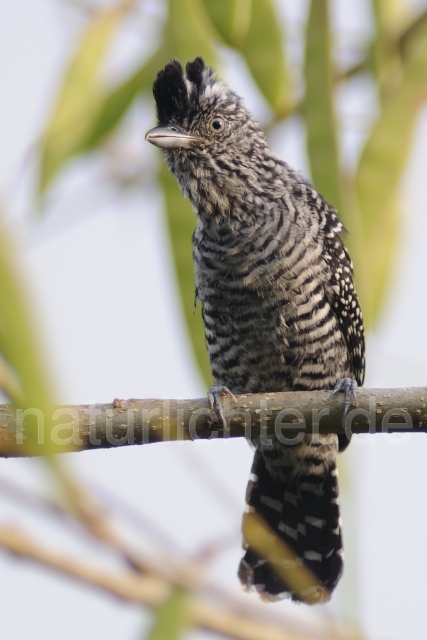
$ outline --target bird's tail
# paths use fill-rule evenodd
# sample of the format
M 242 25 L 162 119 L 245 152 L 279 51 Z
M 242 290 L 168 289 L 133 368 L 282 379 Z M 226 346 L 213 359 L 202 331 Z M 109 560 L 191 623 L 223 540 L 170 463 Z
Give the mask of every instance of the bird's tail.
M 239 566 L 239 577 L 245 589 L 257 591 L 264 600 L 275 600 L 290 597 L 294 600 L 312 603 L 327 602 L 342 573 L 342 539 L 339 513 L 337 468 L 334 461 L 320 472 L 308 469 L 308 473 L 289 476 L 286 480 L 275 480 L 267 467 L 264 455 L 257 449 L 247 490 L 248 513 L 244 517 L 243 527 L 245 554 Z

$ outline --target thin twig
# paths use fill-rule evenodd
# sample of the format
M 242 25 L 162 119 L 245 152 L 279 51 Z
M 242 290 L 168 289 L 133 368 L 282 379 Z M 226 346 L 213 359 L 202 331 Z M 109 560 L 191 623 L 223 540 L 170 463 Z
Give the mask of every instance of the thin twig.
M 91 563 L 67 556 L 35 542 L 15 527 L 1 527 L 0 532 L 0 546 L 17 556 L 34 562 L 85 584 L 98 588 L 108 594 L 130 602 L 146 605 L 151 608 L 155 608 L 165 601 L 174 586 L 166 580 L 150 574 L 137 574 L 128 571 L 114 572 L 104 570 Z M 188 603 L 190 619 L 193 625 L 240 640 L 323 640 L 355 640 L 360 637 L 359 633 L 344 629 L 337 625 L 332 625 L 320 622 L 316 623 L 316 629 L 312 629 L 306 624 L 286 621 L 282 616 L 280 623 L 268 621 L 265 615 L 258 615 L 258 607 L 246 608 L 242 612 L 230 602 L 228 607 L 222 602 L 219 607 L 197 595 L 190 595 Z

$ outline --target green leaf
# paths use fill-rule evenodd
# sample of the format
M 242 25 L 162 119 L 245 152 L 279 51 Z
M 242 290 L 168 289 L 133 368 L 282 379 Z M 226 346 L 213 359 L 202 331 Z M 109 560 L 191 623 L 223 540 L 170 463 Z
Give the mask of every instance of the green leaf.
M 91 122 L 85 138 L 82 141 L 80 149 L 76 149 L 76 152 L 88 150 L 97 146 L 119 123 L 128 110 L 135 99 L 141 92 L 151 90 L 152 84 L 157 72 L 166 61 L 167 59 L 162 50 L 158 51 L 147 61 L 143 64 L 129 77 L 112 91 L 104 95 L 100 100 L 99 107 Z
M 373 42 L 373 58 L 374 64 L 373 68 L 377 81 L 378 95 L 380 100 L 383 105 L 392 97 L 400 85 L 402 68 L 399 42 L 397 36 L 398 28 L 401 21 L 401 12 L 400 1 L 380 0 L 373 0 L 373 10 L 375 22 L 375 32 Z
M 246 36 L 250 23 L 252 12 L 252 4 L 253 0 L 205 0 L 204 4 L 215 27 L 218 32 L 227 44 L 239 49 Z
M 98 13 L 90 23 L 68 67 L 53 113 L 43 136 L 39 183 L 39 195 L 42 195 L 64 163 L 81 149 L 92 126 L 92 122 L 99 112 L 103 96 L 99 82 L 99 73 L 112 38 L 117 28 L 124 11 L 124 5 L 119 8 Z
M 182 588 L 175 588 L 165 602 L 158 607 L 155 614 L 155 621 L 147 640 L 178 640 L 183 637 L 183 633 L 187 630 L 190 624 L 190 618 L 188 610 L 188 595 Z
M 216 65 L 216 56 L 211 43 L 214 35 L 209 18 L 202 0 L 169 0 L 169 12 L 164 37 L 168 47 L 169 57 L 177 57 L 184 63 L 198 56 L 202 56 L 208 64 Z
M 276 117 L 279 118 L 288 115 L 293 106 L 292 85 L 288 71 L 284 43 L 284 38 L 274 4 L 272 0 L 257 0 L 252 2 L 252 9 L 249 23 L 245 37 L 240 48 L 254 79 L 273 110 Z
M 311 0 L 307 27 L 305 61 L 305 83 L 306 87 L 304 105 L 304 113 L 307 130 L 307 143 L 312 179 L 317 190 L 341 212 L 343 209 L 341 190 L 341 184 L 340 165 L 337 138 L 337 126 L 334 109 L 334 96 L 333 73 L 331 61 L 331 43 L 328 6 L 328 0 Z
M 427 24 L 427 9 L 419 14 L 417 16 L 399 35 L 399 45 L 404 63 L 408 56 L 412 56 L 412 44 L 418 42 L 419 34 L 425 32 Z
M 362 152 L 355 180 L 358 205 L 360 209 L 363 247 L 360 247 L 360 261 L 365 260 L 365 268 L 369 277 L 369 299 L 364 305 L 368 312 L 368 326 L 376 318 L 389 282 L 394 259 L 397 239 L 400 226 L 398 198 L 398 190 L 410 149 L 417 114 L 427 95 L 427 24 L 425 29 L 417 34 L 417 38 L 413 45 L 412 54 L 406 63 L 400 88 L 388 102 L 383 112 L 374 126 Z
M 195 286 L 192 253 L 192 236 L 195 226 L 195 217 L 189 202 L 183 198 L 175 179 L 163 162 L 160 172 L 160 182 L 163 190 L 169 233 L 182 307 L 195 358 L 207 386 L 212 385 L 212 376 L 205 341 L 203 323 L 199 303 L 195 309 Z
M 0 347 L 2 376 L 1 387 L 9 396 L 16 406 L 22 409 L 32 408 L 39 412 L 40 422 L 31 418 L 25 422 L 29 436 L 28 445 L 42 445 L 42 453 L 50 453 L 52 444 L 46 434 L 49 430 L 52 403 L 50 388 L 45 365 L 34 328 L 35 322 L 29 311 L 28 296 L 25 290 L 25 284 L 16 263 L 13 239 L 9 235 L 7 228 L 3 224 L 0 239 L 0 285 L 1 289 L 0 304 Z

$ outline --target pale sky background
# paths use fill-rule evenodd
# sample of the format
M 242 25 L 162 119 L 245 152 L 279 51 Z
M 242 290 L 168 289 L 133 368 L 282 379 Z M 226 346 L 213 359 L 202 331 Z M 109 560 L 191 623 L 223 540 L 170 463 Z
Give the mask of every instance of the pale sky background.
M 72 42 L 80 27 L 76 12 L 53 0 L 13 0 L 2 7 L 0 25 L 0 199 L 18 239 L 26 275 L 37 310 L 60 403 L 108 402 L 117 397 L 200 397 L 205 391 L 193 366 L 185 332 L 179 320 L 177 294 L 159 194 L 149 184 L 159 154 L 143 141 L 145 132 L 154 122 L 154 112 L 138 102 L 126 123 L 125 149 L 139 160 L 147 185 L 124 194 L 103 179 L 107 166 L 94 158 L 72 166 L 54 190 L 45 220 L 28 222 L 35 162 L 30 150 L 48 114 Z M 425 636 L 427 507 L 423 489 L 427 486 L 427 440 L 425 435 L 354 437 L 351 451 L 342 457 L 342 466 L 352 470 L 353 488 L 343 496 L 344 534 L 353 558 L 331 610 L 358 611 L 360 627 L 374 640 L 422 640 Z M 235 542 L 214 566 L 213 574 L 226 585 L 238 589 L 236 571 L 240 554 L 240 520 L 252 454 L 244 440 L 227 442 L 170 444 L 68 455 L 65 460 L 78 477 L 123 499 L 136 510 L 145 513 L 180 550 L 194 555 L 209 541 L 226 536 Z M 427 148 L 427 108 L 421 114 L 402 191 L 407 217 L 399 259 L 399 274 L 377 330 L 369 340 L 367 386 L 421 386 L 427 384 L 426 295 L 427 185 L 425 163 Z M 1 636 L 7 640 L 46 639 L 137 640 L 147 620 L 137 607 L 121 603 L 0 552 L 0 604 Z M 97 548 L 79 543 L 59 525 L 42 523 L 40 519 L 24 512 L 0 492 L 0 523 L 16 523 L 45 542 L 107 562 L 109 556 Z M 0 460 L 0 478 L 8 477 L 26 487 L 42 490 L 50 483 L 38 461 Z M 274 149 L 292 165 L 306 172 L 303 132 L 295 120 L 279 131 L 274 142 Z M 336 19 L 354 39 L 370 20 L 365 1 L 334 2 Z M 369 121 L 375 108 L 368 90 L 359 84 L 342 108 L 345 123 Z M 135 51 L 149 47 L 149 31 L 139 24 L 120 39 L 117 69 L 130 64 Z M 265 108 L 261 99 L 250 93 L 249 83 L 238 61 L 231 56 L 226 76 L 259 118 Z M 346 153 L 351 160 L 360 138 L 353 127 L 344 136 Z M 302 13 L 305 3 L 294 0 L 283 5 L 284 12 Z M 352 563 L 356 562 L 359 579 L 354 605 L 346 599 L 355 592 Z M 294 610 L 293 604 L 274 605 L 285 612 Z M 211 475 L 219 489 L 212 490 Z

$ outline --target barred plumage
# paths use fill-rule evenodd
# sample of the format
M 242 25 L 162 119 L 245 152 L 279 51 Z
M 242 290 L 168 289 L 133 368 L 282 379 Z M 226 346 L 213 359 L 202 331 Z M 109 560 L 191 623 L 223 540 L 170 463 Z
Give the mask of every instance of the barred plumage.
M 159 127 L 147 133 L 147 140 L 164 149 L 168 165 L 197 212 L 198 224 L 193 237 L 197 297 L 201 302 L 206 338 L 214 380 L 235 393 L 331 389 L 339 379 L 352 378 L 362 385 L 364 374 L 364 339 L 362 318 L 352 279 L 353 267 L 340 235 L 344 228 L 335 211 L 307 181 L 269 150 L 264 135 L 238 96 L 218 80 L 214 72 L 198 57 L 183 70 L 178 61 L 172 61 L 159 73 L 154 85 Z M 272 530 L 284 540 L 317 578 L 321 586 L 314 595 L 295 594 L 289 584 L 273 570 L 278 558 L 261 558 L 248 548 L 238 571 L 244 587 L 257 589 L 265 598 L 276 599 L 287 595 L 312 602 L 327 600 L 343 569 L 335 458 L 339 439 L 334 435 L 305 436 L 300 444 L 289 447 L 277 442 L 267 446 L 258 441 L 247 496 L 248 507 L 261 515 Z

